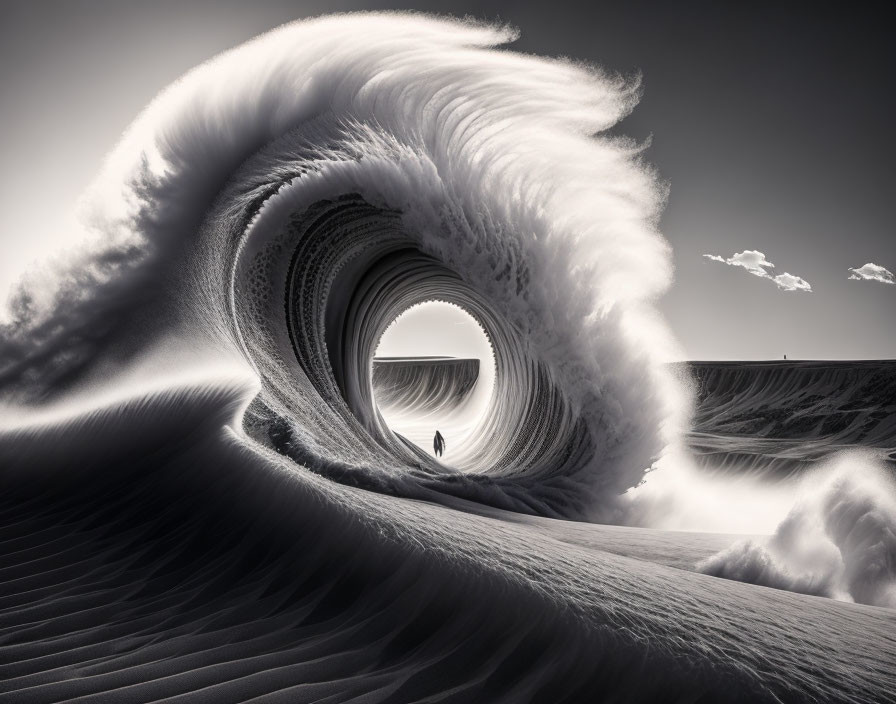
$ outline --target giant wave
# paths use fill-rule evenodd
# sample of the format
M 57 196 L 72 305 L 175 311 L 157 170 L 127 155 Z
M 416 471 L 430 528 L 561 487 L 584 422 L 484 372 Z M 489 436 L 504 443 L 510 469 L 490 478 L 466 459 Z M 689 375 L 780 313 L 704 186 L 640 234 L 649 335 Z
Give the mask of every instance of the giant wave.
M 638 84 L 573 62 L 530 57 L 492 48 L 514 39 L 513 29 L 412 15 L 379 14 L 323 18 L 284 27 L 198 67 L 156 99 L 125 135 L 84 202 L 85 243 L 64 265 L 37 272 L 16 291 L 0 345 L 0 479 L 2 701 L 158 700 L 192 696 L 218 701 L 677 701 L 884 700 L 894 693 L 892 612 L 719 580 L 692 569 L 729 545 L 730 537 L 608 526 L 583 521 L 634 521 L 626 493 L 679 443 L 688 418 L 686 387 L 662 361 L 674 343 L 651 306 L 672 276 L 667 245 L 656 229 L 665 188 L 641 161 L 639 145 L 604 134 L 637 102 Z M 456 304 L 479 322 L 494 349 L 495 381 L 483 422 L 471 431 L 463 471 L 438 463 L 392 430 L 373 399 L 373 356 L 386 327 L 409 307 L 430 299 Z

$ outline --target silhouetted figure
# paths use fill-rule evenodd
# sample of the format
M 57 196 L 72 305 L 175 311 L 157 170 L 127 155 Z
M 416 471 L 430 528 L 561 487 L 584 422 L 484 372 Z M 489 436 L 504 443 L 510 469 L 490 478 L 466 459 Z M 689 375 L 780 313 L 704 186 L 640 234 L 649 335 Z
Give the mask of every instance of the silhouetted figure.
M 788 355 L 784 354 L 784 360 L 787 360 L 787 356 Z
M 445 441 L 441 433 L 437 430 L 435 434 L 433 442 L 434 452 L 436 456 L 442 456 L 444 449 L 445 445 Z

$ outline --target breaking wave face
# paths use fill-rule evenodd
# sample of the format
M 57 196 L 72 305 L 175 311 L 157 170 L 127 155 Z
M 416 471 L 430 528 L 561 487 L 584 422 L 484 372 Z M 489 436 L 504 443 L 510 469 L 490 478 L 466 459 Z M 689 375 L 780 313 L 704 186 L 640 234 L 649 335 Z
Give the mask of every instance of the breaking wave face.
M 253 440 L 330 479 L 407 496 L 435 498 L 445 493 L 552 516 L 606 518 L 615 514 L 617 496 L 636 483 L 661 449 L 676 405 L 671 383 L 656 358 L 656 331 L 649 302 L 670 280 L 669 248 L 655 229 L 662 192 L 630 142 L 592 135 L 610 127 L 634 106 L 638 86 L 580 65 L 485 50 L 515 37 L 510 29 L 411 17 L 328 18 L 282 28 L 194 70 L 150 105 L 116 150 L 85 208 L 101 242 L 70 269 L 53 275 L 64 282 L 49 302 L 38 286 L 24 287 L 15 297 L 0 379 L 6 395 L 29 401 L 57 399 L 61 389 L 102 385 L 125 358 L 163 341 L 170 367 L 187 358 L 202 367 L 205 350 L 237 362 L 261 386 L 241 418 L 241 429 Z M 406 309 L 432 298 L 459 306 L 481 324 L 494 349 L 497 382 L 485 420 L 466 441 L 466 473 L 460 477 L 400 440 L 387 426 L 372 399 L 371 362 L 383 330 Z M 641 344 L 648 325 L 653 344 Z

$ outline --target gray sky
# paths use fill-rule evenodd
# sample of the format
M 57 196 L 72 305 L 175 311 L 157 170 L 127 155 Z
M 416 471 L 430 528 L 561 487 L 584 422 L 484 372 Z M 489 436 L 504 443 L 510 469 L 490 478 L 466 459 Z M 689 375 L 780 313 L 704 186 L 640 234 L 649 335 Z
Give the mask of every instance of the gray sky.
M 626 74 L 643 72 L 644 100 L 616 131 L 641 139 L 654 137 L 646 156 L 672 188 L 661 227 L 674 248 L 677 281 L 659 305 L 691 359 L 815 358 L 896 358 L 896 285 L 848 279 L 850 269 L 872 262 L 896 271 L 896 245 L 890 212 L 894 189 L 894 108 L 889 23 L 867 12 L 788 9 L 785 5 L 753 3 L 736 10 L 723 3 L 595 3 L 586 10 L 576 4 L 487 2 L 420 2 L 409 8 L 508 21 L 523 30 L 515 50 L 587 60 Z M 67 213 L 125 127 L 157 92 L 197 63 L 280 23 L 329 11 L 356 9 L 402 9 L 402 3 L 193 1 L 145 3 L 103 0 L 52 2 L 5 2 L 0 30 L 0 150 L 0 197 L 2 205 L 0 284 L 5 290 L 22 258 L 36 258 L 64 237 Z M 783 291 L 768 279 L 700 256 L 706 253 L 728 257 L 745 250 L 760 250 L 776 267 L 770 274 L 789 272 L 811 283 L 813 293 Z
M 401 356 L 447 356 L 465 358 L 475 357 L 485 362 L 492 359 L 490 343 L 476 321 L 459 307 L 443 302 L 427 302 L 407 310 L 384 334 L 375 355 L 380 357 Z

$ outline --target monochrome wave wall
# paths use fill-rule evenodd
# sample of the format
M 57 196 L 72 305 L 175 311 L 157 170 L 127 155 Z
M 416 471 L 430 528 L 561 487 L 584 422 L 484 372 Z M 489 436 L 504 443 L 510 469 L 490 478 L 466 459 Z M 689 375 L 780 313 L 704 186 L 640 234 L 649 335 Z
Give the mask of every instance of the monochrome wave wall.
M 641 161 L 640 146 L 606 133 L 638 100 L 638 83 L 569 61 L 531 57 L 494 48 L 516 38 L 513 29 L 413 15 L 376 14 L 329 17 L 285 26 L 200 66 L 158 96 L 122 138 L 81 206 L 86 231 L 65 261 L 30 275 L 14 296 L 0 342 L 0 581 L 0 701 L 159 701 L 192 696 L 214 701 L 882 701 L 896 693 L 894 612 L 713 578 L 693 568 L 731 544 L 728 538 L 598 524 L 629 519 L 627 494 L 688 426 L 689 398 L 664 360 L 673 343 L 652 305 L 672 277 L 669 248 L 656 229 L 665 188 Z M 494 350 L 495 382 L 482 423 L 472 430 L 463 471 L 444 465 L 400 439 L 385 422 L 373 398 L 372 364 L 380 337 L 403 310 L 430 299 L 457 304 L 480 324 Z

